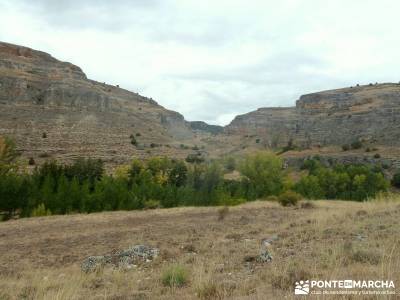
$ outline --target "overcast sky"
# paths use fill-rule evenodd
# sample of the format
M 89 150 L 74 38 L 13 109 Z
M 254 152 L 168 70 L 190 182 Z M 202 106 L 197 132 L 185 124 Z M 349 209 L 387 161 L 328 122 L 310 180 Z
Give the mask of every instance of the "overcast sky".
M 221 0 L 211 1 L 189 0 L 85 0 L 0 0 L 0 40 L 23 45 L 50 53 L 58 59 L 71 62 L 81 67 L 88 77 L 97 81 L 118 84 L 122 87 L 152 98 L 167 108 L 178 111 L 189 120 L 202 120 L 214 124 L 228 124 L 235 115 L 245 113 L 260 107 L 293 105 L 301 94 L 362 83 L 377 82 L 400 82 L 400 1 L 394 0 L 279 0 Z

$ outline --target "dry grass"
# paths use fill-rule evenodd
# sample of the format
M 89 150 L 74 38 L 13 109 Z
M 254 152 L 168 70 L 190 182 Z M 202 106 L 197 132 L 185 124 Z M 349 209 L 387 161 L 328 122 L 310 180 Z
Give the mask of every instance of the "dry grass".
M 389 279 L 400 285 L 400 259 L 398 255 L 400 248 L 400 202 L 383 198 L 378 201 L 363 203 L 332 201 L 317 201 L 310 210 L 299 207 L 285 208 L 270 202 L 256 202 L 230 208 L 223 221 L 219 220 L 219 208 L 181 208 L 145 211 L 103 213 L 88 215 L 55 216 L 11 221 L 0 223 L 0 299 L 285 299 L 293 299 L 294 281 L 302 279 Z M 81 274 L 80 263 L 87 255 L 100 255 L 135 244 L 143 244 L 159 247 L 161 251 L 160 257 L 150 263 L 125 271 L 106 269 L 90 274 Z M 171 265 L 181 265 L 187 272 L 185 285 L 170 287 L 163 285 L 162 272 Z M 278 234 L 278 238 L 272 245 L 273 262 L 268 263 L 246 262 L 244 257 L 257 255 L 260 250 L 261 240 Z M 353 299 L 348 297 L 335 299 Z

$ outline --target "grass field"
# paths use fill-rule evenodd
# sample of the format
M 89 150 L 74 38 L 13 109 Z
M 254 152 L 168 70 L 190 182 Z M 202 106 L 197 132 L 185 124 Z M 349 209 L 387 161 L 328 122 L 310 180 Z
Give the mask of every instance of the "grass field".
M 101 213 L 88 215 L 69 215 L 15 220 L 0 223 L 0 299 L 214 299 L 294 299 L 294 284 L 296 280 L 314 279 L 325 280 L 331 279 L 394 280 L 399 298 L 400 288 L 400 201 L 375 201 L 364 203 L 333 201 L 315 201 L 311 207 L 305 205 L 288 208 L 280 207 L 277 203 L 257 201 L 225 210 L 217 207 L 199 208 L 179 208 L 142 211 Z M 135 244 L 144 244 L 160 248 L 159 258 L 129 270 L 118 270 L 107 268 L 88 274 L 81 273 L 80 266 L 82 260 L 89 255 L 102 255 Z M 259 255 L 262 239 L 276 237 L 270 248 L 273 258 L 272 262 L 260 263 L 250 258 Z M 165 270 L 172 266 L 180 268 L 183 272 L 182 286 L 164 286 Z M 396 296 L 371 296 L 371 299 L 397 299 Z M 348 296 L 330 296 L 329 299 L 353 299 Z M 355 295 L 354 299 L 367 299 Z M 323 296 L 312 296 L 314 300 Z

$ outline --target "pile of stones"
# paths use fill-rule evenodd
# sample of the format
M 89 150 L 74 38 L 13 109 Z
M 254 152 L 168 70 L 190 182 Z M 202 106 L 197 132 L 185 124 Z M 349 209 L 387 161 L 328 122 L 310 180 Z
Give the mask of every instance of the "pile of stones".
M 159 255 L 159 249 L 144 245 L 134 245 L 125 250 L 119 251 L 115 253 L 107 255 L 101 256 L 90 256 L 85 259 L 81 265 L 81 270 L 86 273 L 89 273 L 106 266 L 110 266 L 115 268 L 124 269 L 129 269 L 141 263 L 146 263 L 150 262 L 154 259 Z

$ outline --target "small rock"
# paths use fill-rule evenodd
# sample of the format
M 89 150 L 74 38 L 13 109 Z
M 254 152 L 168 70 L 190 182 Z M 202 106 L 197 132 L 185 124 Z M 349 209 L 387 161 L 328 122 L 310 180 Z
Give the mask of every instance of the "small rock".
M 357 234 L 353 237 L 356 239 L 360 241 L 362 241 L 366 239 L 367 237 L 360 234 Z
M 266 247 L 271 246 L 271 245 L 274 241 L 278 240 L 278 235 L 275 234 L 269 238 L 263 239 L 262 241 L 262 245 Z
M 268 250 L 267 248 L 263 248 L 261 252 L 257 259 L 257 261 L 263 263 L 272 261 L 272 256 Z

